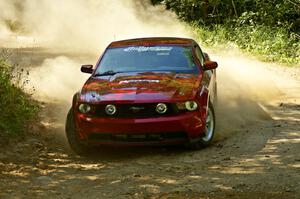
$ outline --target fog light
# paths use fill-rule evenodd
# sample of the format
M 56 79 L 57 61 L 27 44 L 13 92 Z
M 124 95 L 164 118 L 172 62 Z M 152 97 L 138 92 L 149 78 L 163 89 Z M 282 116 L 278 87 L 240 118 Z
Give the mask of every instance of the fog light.
M 158 103 L 156 107 L 156 111 L 160 114 L 162 114 L 166 113 L 167 109 L 167 105 L 163 103 Z
M 115 114 L 117 110 L 115 105 L 110 104 L 105 107 L 105 112 L 109 115 L 114 115 Z
M 91 110 L 91 106 L 87 104 L 80 104 L 78 109 L 80 109 L 78 110 L 82 113 L 87 113 Z
M 185 101 L 185 106 L 187 110 L 192 111 L 196 110 L 198 108 L 198 104 L 194 101 L 187 101 L 186 103 Z

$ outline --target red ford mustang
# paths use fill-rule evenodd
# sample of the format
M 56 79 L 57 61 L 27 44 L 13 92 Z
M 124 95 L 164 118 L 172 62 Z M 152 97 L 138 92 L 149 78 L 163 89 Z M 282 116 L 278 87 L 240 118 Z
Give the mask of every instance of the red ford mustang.
M 83 65 L 80 71 L 92 74 L 79 93 L 74 94 L 72 107 L 68 114 L 66 124 L 66 134 L 71 148 L 78 154 L 87 153 L 90 147 L 94 145 L 145 145 L 186 144 L 193 148 L 207 147 L 213 139 L 215 127 L 215 118 L 213 105 L 216 98 L 216 71 L 217 63 L 210 60 L 207 54 L 203 52 L 197 43 L 193 39 L 179 38 L 149 38 L 135 39 L 112 42 L 107 48 L 95 66 L 91 65 Z

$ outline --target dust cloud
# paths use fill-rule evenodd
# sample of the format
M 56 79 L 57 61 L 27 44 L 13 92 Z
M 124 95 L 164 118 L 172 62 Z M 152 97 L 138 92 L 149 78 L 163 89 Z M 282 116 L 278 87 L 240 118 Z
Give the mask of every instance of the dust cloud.
M 47 59 L 43 62 L 42 66 L 31 70 L 30 75 L 31 77 L 30 82 L 38 92 L 36 94 L 39 99 L 46 96 L 42 94 L 52 94 L 45 97 L 49 98 L 67 99 L 68 99 L 77 91 L 73 88 L 80 88 L 88 76 L 82 75 L 78 70 L 78 74 L 74 78 L 74 72 L 69 72 L 74 70 L 74 66 L 78 65 L 78 63 L 66 57 L 62 56 L 54 59 Z
M 125 0 L 75 0 L 77 1 L 69 0 L 9 0 L 0 0 L 1 13 L 0 26 L 4 36 L 8 34 L 8 28 L 4 22 L 8 20 L 21 24 L 21 29 L 24 34 L 34 39 L 40 46 L 74 50 L 97 54 L 113 40 L 118 40 L 137 37 L 158 36 L 186 36 L 188 33 L 185 26 L 180 23 L 176 16 L 170 12 L 164 10 L 163 6 L 151 6 L 148 1 Z
M 159 36 L 176 36 L 189 37 L 189 28 L 179 21 L 174 14 L 166 10 L 161 6 L 151 6 L 149 1 L 123 0 L 75 0 L 50 0 L 0 0 L 0 7 L 2 13 L 0 17 L 0 42 L 4 43 L 8 47 L 38 47 L 54 49 L 59 52 L 66 52 L 88 54 L 95 59 L 90 59 L 90 64 L 95 63 L 97 58 L 107 45 L 112 41 L 138 37 Z M 37 91 L 36 96 L 47 98 L 56 98 L 60 100 L 70 99 L 72 95 L 68 94 L 78 91 L 87 76 L 79 73 L 81 63 L 72 57 L 58 57 L 51 60 L 47 58 L 41 65 L 32 67 L 30 71 L 30 81 Z M 12 32 L 7 25 L 7 21 L 12 21 L 21 24 L 21 33 Z M 69 81 L 73 79 L 73 84 Z
M 172 12 L 167 11 L 161 6 L 152 6 L 149 1 L 123 0 L 63 0 L 0 0 L 1 13 L 0 18 L 0 45 L 19 47 L 26 47 L 36 46 L 50 49 L 54 49 L 58 52 L 73 52 L 92 55 L 95 59 L 90 59 L 90 63 L 95 63 L 97 58 L 103 50 L 111 41 L 137 37 L 160 36 L 194 37 L 189 27 L 178 20 Z M 217 110 L 218 115 L 219 131 L 225 132 L 229 130 L 243 128 L 253 122 L 268 119 L 268 115 L 263 111 L 260 104 L 268 101 L 281 94 L 277 87 L 273 77 L 268 71 L 266 64 L 244 56 L 234 48 L 229 47 L 225 50 L 216 50 L 206 49 L 213 59 L 219 62 L 219 67 L 217 71 L 219 103 Z M 73 56 L 56 56 L 58 57 L 45 59 L 42 64 L 30 67 L 30 82 L 37 89 L 36 97 L 41 100 L 57 98 L 58 100 L 71 101 L 73 93 L 80 89 L 87 77 L 79 71 L 81 63 Z M 20 32 L 13 32 L 7 25 L 8 20 L 21 23 Z
M 266 110 L 265 105 L 281 96 L 285 95 L 280 85 L 285 84 L 289 84 L 289 80 L 280 76 L 281 74 L 276 71 L 270 71 L 270 68 L 278 69 L 278 65 L 262 62 L 252 57 L 246 56 L 233 46 L 228 46 L 224 49 L 220 50 L 209 50 L 213 59 L 218 61 L 220 67 L 217 70 L 218 96 L 218 104 L 216 110 L 218 122 L 217 123 L 219 135 L 223 138 L 229 136 L 237 131 L 241 131 L 251 132 L 251 127 L 255 126 L 257 123 L 272 119 L 268 112 Z

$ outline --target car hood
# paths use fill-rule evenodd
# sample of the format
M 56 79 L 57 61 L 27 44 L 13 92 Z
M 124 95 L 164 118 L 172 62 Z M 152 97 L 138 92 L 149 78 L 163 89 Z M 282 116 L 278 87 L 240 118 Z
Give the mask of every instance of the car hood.
M 129 73 L 120 73 L 110 76 L 91 77 L 85 84 L 82 89 L 80 95 L 80 101 L 98 103 L 105 101 L 116 101 L 139 102 L 144 102 L 159 101 L 163 102 L 170 101 L 178 101 L 192 99 L 195 95 L 200 83 L 200 76 L 196 74 L 168 73 L 168 72 L 133 72 Z

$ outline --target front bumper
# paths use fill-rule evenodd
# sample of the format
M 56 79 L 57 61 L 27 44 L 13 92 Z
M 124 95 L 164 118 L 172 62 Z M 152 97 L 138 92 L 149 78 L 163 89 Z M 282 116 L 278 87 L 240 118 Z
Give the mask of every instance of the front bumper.
M 106 144 L 110 145 L 119 144 L 144 145 L 171 144 L 187 142 L 198 138 L 203 134 L 205 127 L 205 123 L 201 116 L 201 111 L 195 111 L 193 112 L 187 112 L 172 116 L 167 116 L 151 118 L 132 119 L 118 118 L 104 118 L 90 117 L 84 114 L 79 113 L 75 113 L 75 119 L 76 129 L 80 139 L 89 143 L 96 144 Z

